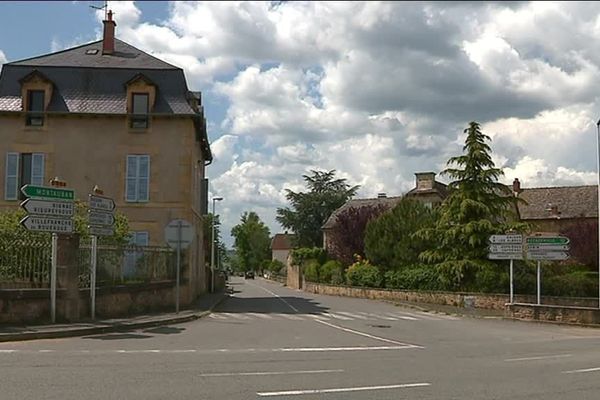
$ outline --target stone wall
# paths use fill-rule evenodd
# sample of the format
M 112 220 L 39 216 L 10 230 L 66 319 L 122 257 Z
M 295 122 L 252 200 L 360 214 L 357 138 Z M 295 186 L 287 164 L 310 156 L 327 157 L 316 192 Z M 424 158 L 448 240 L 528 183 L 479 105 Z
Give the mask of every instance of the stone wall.
M 294 289 L 301 289 L 303 281 L 302 275 L 300 267 L 291 263 L 291 257 L 289 257 L 287 261 L 287 274 L 286 283 L 287 287 Z
M 509 301 L 509 296 L 504 294 L 493 294 L 473 293 L 418 291 L 383 289 L 365 288 L 344 286 L 328 285 L 308 282 L 304 282 L 304 290 L 311 293 L 392 301 L 400 301 L 416 303 L 425 303 L 487 309 L 504 310 L 506 305 Z M 598 307 L 598 299 L 588 298 L 542 297 L 542 304 L 566 305 L 584 307 Z M 523 295 L 515 295 L 515 303 L 536 303 L 536 296 Z
M 175 304 L 175 283 L 171 281 L 98 288 L 96 294 L 96 310 L 97 318 L 109 318 L 130 316 L 142 313 L 174 310 Z M 50 289 L 15 289 L 13 290 L 0 290 L 0 324 L 9 325 L 14 325 L 32 323 L 50 323 Z M 76 320 L 86 320 L 90 318 L 90 296 L 89 289 L 80 289 L 79 293 L 78 310 L 79 314 Z M 183 281 L 180 290 L 181 307 L 189 303 L 185 299 L 189 297 L 189 286 Z M 57 290 L 57 311 L 66 296 L 65 290 Z M 65 321 L 64 317 L 58 312 L 57 322 Z
M 576 324 L 593 325 L 600 324 L 600 308 L 566 306 L 546 305 L 522 304 L 514 303 L 516 304 L 507 304 L 505 312 L 505 317 L 522 320 L 534 320 L 538 321 Z

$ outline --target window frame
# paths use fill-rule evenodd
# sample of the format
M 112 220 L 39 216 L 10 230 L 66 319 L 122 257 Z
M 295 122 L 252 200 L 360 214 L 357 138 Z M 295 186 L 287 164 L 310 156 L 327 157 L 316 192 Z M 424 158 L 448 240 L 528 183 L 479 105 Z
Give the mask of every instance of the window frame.
M 131 92 L 131 113 L 129 127 L 135 130 L 144 130 L 149 128 L 150 97 L 150 94 L 146 92 Z M 146 113 L 135 113 L 136 97 L 141 96 L 145 97 L 146 107 Z M 136 124 L 144 124 L 143 125 L 136 126 Z
M 44 90 L 36 89 L 27 90 L 26 113 L 26 126 L 33 127 L 43 127 L 45 122 L 44 111 L 45 113 L 45 96 L 46 94 Z M 32 110 L 33 97 L 36 93 L 41 95 L 41 110 Z M 35 123 L 32 121 L 40 121 Z
M 25 180 L 22 174 L 25 169 L 23 163 L 25 155 L 30 156 L 30 163 L 29 167 L 30 174 L 28 183 L 38 186 L 42 186 L 44 182 L 45 172 L 45 153 L 29 153 L 7 152 L 6 155 L 4 180 L 5 178 L 4 193 L 4 200 L 9 201 L 24 200 L 25 196 L 21 193 L 20 189 L 23 185 Z M 16 165 L 15 174 L 9 174 L 9 157 L 16 157 Z M 14 196 L 9 196 L 9 179 L 13 179 L 15 185 Z
M 146 154 L 128 154 L 126 157 L 125 184 L 125 201 L 128 203 L 149 203 L 151 170 L 151 162 L 150 155 Z M 147 173 L 145 176 L 141 176 L 140 171 L 141 160 L 145 158 L 147 159 Z M 145 198 L 140 197 L 140 185 L 145 179 Z M 135 163 L 134 171 L 130 171 L 130 160 L 135 160 L 134 165 Z M 130 191 L 130 184 L 133 185 L 133 197 L 129 197 Z

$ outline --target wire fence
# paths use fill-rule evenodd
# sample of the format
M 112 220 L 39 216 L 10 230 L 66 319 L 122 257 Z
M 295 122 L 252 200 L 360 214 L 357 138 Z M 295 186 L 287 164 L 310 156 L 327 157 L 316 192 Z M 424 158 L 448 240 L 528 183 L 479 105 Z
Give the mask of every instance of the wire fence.
M 25 238 L 14 235 L 0 235 L 0 288 L 44 288 L 49 286 L 49 279 L 51 263 L 51 242 L 42 240 Z

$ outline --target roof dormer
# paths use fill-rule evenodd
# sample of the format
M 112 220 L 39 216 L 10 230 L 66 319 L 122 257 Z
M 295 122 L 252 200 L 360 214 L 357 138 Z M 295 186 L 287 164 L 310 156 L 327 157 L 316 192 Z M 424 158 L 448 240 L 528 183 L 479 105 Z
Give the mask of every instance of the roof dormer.
M 143 74 L 139 73 L 125 83 L 127 95 L 127 113 L 130 117 L 130 128 L 135 129 L 147 129 L 149 125 L 150 114 L 153 112 L 156 99 L 156 84 Z

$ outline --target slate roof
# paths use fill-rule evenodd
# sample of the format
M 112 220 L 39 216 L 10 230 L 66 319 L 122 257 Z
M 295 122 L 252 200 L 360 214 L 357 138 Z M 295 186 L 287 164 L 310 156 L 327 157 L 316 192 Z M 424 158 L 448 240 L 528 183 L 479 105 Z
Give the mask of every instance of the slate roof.
M 416 187 L 412 189 L 408 192 L 405 194 L 408 196 L 415 196 L 421 194 L 425 194 L 438 193 L 442 198 L 443 199 L 447 197 L 448 195 L 448 190 L 447 185 L 437 181 L 434 181 L 434 187 L 431 189 L 419 190 L 418 191 Z
M 288 250 L 293 248 L 292 244 L 292 240 L 294 236 L 295 235 L 289 234 L 276 234 L 273 238 L 271 244 L 272 251 L 273 250 Z
M 367 206 L 377 206 L 381 205 L 387 209 L 393 208 L 402 198 L 402 196 L 396 196 L 394 197 L 377 198 L 359 199 L 353 199 L 348 201 L 341 207 L 334 211 L 322 227 L 322 229 L 330 229 L 334 227 L 336 223 L 338 216 L 343 212 L 347 210 L 352 207 L 355 208 L 359 208 Z
M 518 204 L 519 213 L 522 220 L 550 219 L 556 218 L 548 209 L 552 206 L 557 206 L 560 218 L 562 219 L 577 218 L 589 218 L 598 217 L 598 186 L 566 186 L 560 187 L 524 188 L 518 197 L 525 200 L 527 204 Z
M 101 68 L 149 69 L 170 70 L 179 68 L 163 61 L 132 46 L 127 43 L 115 38 L 115 51 L 111 54 L 102 54 L 102 40 L 97 41 L 57 52 L 35 57 L 12 62 L 4 65 L 43 67 L 44 66 L 58 67 Z

